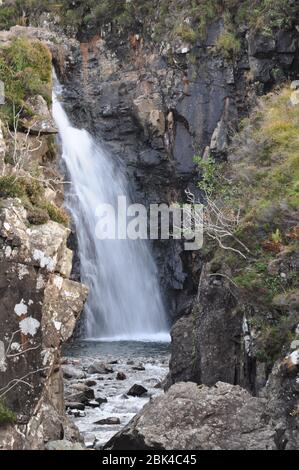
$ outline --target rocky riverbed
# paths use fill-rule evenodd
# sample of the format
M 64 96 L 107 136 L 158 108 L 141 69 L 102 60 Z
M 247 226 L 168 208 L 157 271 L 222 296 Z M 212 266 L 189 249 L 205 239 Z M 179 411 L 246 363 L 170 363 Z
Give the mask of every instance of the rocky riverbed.
M 64 375 L 66 411 L 80 430 L 87 447 L 99 449 L 114 435 L 126 426 L 131 419 L 140 411 L 143 406 L 153 398 L 163 393 L 163 383 L 168 372 L 169 354 L 169 345 L 165 343 L 119 342 L 87 342 L 81 341 L 73 344 L 64 351 L 63 366 Z

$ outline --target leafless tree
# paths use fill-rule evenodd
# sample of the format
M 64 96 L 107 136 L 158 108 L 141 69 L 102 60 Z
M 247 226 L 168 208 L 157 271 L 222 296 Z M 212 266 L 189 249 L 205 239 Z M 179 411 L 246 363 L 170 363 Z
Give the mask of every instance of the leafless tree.
M 53 190 L 55 190 L 55 185 L 72 184 L 68 181 L 64 181 L 59 178 L 46 178 L 34 176 L 28 171 L 26 171 L 26 166 L 34 153 L 41 149 L 43 144 L 40 131 L 36 134 L 34 140 L 30 138 L 32 134 L 32 129 L 37 122 L 34 122 L 28 127 L 25 133 L 22 133 L 22 138 L 19 131 L 20 125 L 20 121 L 23 110 L 23 108 L 16 112 L 15 104 L 13 104 L 13 125 L 11 130 L 7 124 L 7 131 L 12 143 L 12 151 L 13 173 L 15 175 L 16 179 L 21 178 L 31 179 L 41 183 Z
M 0 390 L 0 401 L 14 388 L 20 383 L 24 384 L 30 388 L 33 387 L 27 379 L 38 373 L 49 369 L 49 367 L 43 367 L 27 373 L 23 377 L 13 379 L 2 388 Z M 37 350 L 42 345 L 40 344 L 33 347 L 25 345 L 25 348 L 16 352 L 13 352 L 12 347 L 13 341 L 17 334 L 22 332 L 18 330 L 13 332 L 8 343 L 8 345 L 5 351 L 4 360 L 6 363 L 10 359 L 16 358 L 17 357 L 24 356 L 30 351 Z
M 184 210 L 190 211 L 188 219 L 192 221 L 198 226 L 203 226 L 204 234 L 213 240 L 215 240 L 222 249 L 231 251 L 236 253 L 243 258 L 246 259 L 250 251 L 242 241 L 236 237 L 235 232 L 240 222 L 240 208 L 236 211 L 230 208 L 225 208 L 211 198 L 209 194 L 205 193 L 205 201 L 202 211 L 193 211 L 192 208 L 195 204 L 199 204 L 196 200 L 194 195 L 188 188 L 185 192 L 188 201 L 188 205 L 184 206 Z M 188 230 L 190 227 L 183 227 L 183 230 Z

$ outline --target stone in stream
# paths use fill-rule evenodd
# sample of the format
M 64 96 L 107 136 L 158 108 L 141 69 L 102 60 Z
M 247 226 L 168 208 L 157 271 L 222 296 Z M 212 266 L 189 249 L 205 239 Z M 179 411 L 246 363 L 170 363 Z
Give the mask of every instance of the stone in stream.
M 139 371 L 144 371 L 146 370 L 143 364 L 139 363 L 141 364 L 139 364 L 136 366 L 132 367 L 132 370 Z
M 95 397 L 93 389 L 89 388 L 85 384 L 79 383 L 80 384 L 75 384 L 70 387 L 66 396 L 66 401 L 69 402 L 78 402 L 86 405 L 89 401 L 94 399 Z
M 93 389 L 92 389 L 85 384 L 81 383 L 77 383 L 79 384 L 73 384 L 71 388 L 76 391 L 83 393 L 86 398 L 90 400 L 93 400 L 95 397 Z
M 63 375 L 65 379 L 82 379 L 86 378 L 86 374 L 84 372 L 77 368 L 73 366 L 69 365 L 65 365 L 62 367 L 63 371 Z
M 100 404 L 98 401 L 94 400 L 90 401 L 85 405 L 92 408 L 97 408 L 101 405 Z
M 120 424 L 120 419 L 117 417 L 110 417 L 106 418 L 99 420 L 93 423 L 96 425 L 116 425 Z
M 92 387 L 98 384 L 97 383 L 95 380 L 86 380 L 85 383 L 85 385 L 89 386 L 87 387 Z
M 84 411 L 85 407 L 85 405 L 83 403 L 79 402 L 66 402 L 65 407 L 66 405 L 66 409 L 75 410 L 77 410 Z
M 126 374 L 122 372 L 118 372 L 116 378 L 116 380 L 122 381 L 127 379 L 127 378 Z
M 98 361 L 95 361 L 94 363 L 89 366 L 87 371 L 89 375 L 90 374 L 106 374 L 113 373 L 113 369 L 105 364 Z
M 136 397 L 140 397 L 146 393 L 147 393 L 147 389 L 141 385 L 137 384 L 134 384 L 127 393 L 127 395 Z
M 95 398 L 95 401 L 100 405 L 104 403 L 107 403 L 107 398 L 103 397 L 99 397 Z
M 79 418 L 79 417 L 81 418 L 86 416 L 86 413 L 83 411 L 77 410 L 73 410 L 69 409 L 68 412 L 68 414 L 75 417 L 75 418 Z

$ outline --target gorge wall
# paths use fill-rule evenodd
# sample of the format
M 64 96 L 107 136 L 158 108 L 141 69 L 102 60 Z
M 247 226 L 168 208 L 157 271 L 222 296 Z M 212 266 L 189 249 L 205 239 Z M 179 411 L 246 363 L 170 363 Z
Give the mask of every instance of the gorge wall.
M 88 21 L 81 11 L 82 2 L 77 1 L 67 6 L 66 13 L 48 12 L 37 20 L 33 15 L 31 21 L 38 24 L 37 28 L 14 27 L 10 35 L 38 37 L 51 49 L 54 64 L 60 80 L 65 86 L 65 101 L 68 113 L 76 126 L 86 128 L 107 147 L 110 153 L 126 170 L 135 192 L 134 200 L 142 204 L 184 202 L 186 187 L 200 200 L 206 202 L 197 182 L 205 177 L 205 169 L 193 162 L 196 154 L 209 164 L 211 157 L 218 169 L 220 187 L 215 187 L 215 199 L 224 211 L 231 207 L 240 207 L 241 220 L 235 235 L 245 246 L 245 258 L 221 248 L 217 242 L 206 241 L 202 251 L 185 252 L 181 243 L 174 241 L 154 241 L 152 248 L 158 264 L 161 285 L 172 321 L 172 355 L 166 388 L 171 387 L 167 395 L 148 405 L 123 432 L 108 444 L 108 448 L 167 448 L 212 448 L 298 448 L 298 198 L 298 146 L 298 83 L 288 84 L 299 77 L 298 9 L 295 2 L 273 3 L 273 18 L 258 12 L 265 23 L 253 25 L 247 16 L 239 18 L 240 2 L 232 2 L 233 7 L 222 6 L 206 21 L 205 34 L 194 35 L 194 22 L 199 21 L 195 13 L 191 18 L 187 2 L 164 2 L 154 2 L 155 12 L 145 14 L 138 1 L 133 19 L 120 24 L 119 11 L 111 11 L 109 21 L 105 15 L 97 19 L 92 10 Z M 220 433 L 210 445 L 209 436 L 216 424 L 210 416 L 219 413 L 220 427 L 232 426 L 232 435 L 223 442 Z M 180 402 L 182 398 L 191 414 L 185 423 L 185 440 L 177 440 L 176 423 L 184 421 L 185 415 Z M 70 307 L 77 313 L 81 309 L 85 294 L 84 288 L 72 283 L 81 292 L 80 303 Z M 206 416 L 210 420 L 205 434 L 194 437 Z M 165 399 L 168 404 L 157 429 L 154 419 L 157 409 L 165 409 Z M 167 442 L 158 436 L 163 425 L 170 434 Z M 78 266 L 74 263 L 71 278 L 78 281 Z M 240 413 L 240 421 L 230 423 L 231 413 Z M 205 409 L 202 403 L 210 402 L 211 392 L 216 403 Z M 65 19 L 72 14 L 75 20 L 70 27 Z M 240 428 L 242 435 L 251 435 L 252 439 L 237 438 Z M 40 269 L 28 254 L 28 264 Z M 174 16 L 179 26 L 174 32 L 172 21 Z M 36 311 L 36 320 L 41 323 L 41 311 Z M 54 274 L 47 274 L 47 282 L 52 283 Z M 173 413 L 175 420 L 167 421 L 167 416 Z M 173 384 L 190 381 L 199 385 L 189 384 Z M 227 181 L 233 190 L 226 192 Z M 159 22 L 163 12 L 165 25 Z M 52 364 L 57 364 L 58 350 Z M 63 247 L 67 238 L 63 232 Z M 55 267 L 59 279 L 60 267 Z M 265 101 L 259 99 L 267 93 Z M 76 246 L 74 233 L 72 246 Z M 157 24 L 160 28 L 157 40 Z M 21 219 L 27 216 L 20 212 Z
M 185 191 L 187 187 L 201 197 L 196 186 L 199 175 L 194 157 L 210 154 L 221 160 L 225 158 L 230 135 L 238 128 L 240 122 L 255 103 L 258 96 L 271 89 L 274 84 L 296 77 L 298 66 L 298 50 L 297 31 L 294 25 L 285 29 L 275 31 L 272 36 L 252 30 L 246 24 L 234 25 L 240 46 L 238 54 L 233 58 L 229 52 L 219 50 L 219 39 L 226 33 L 228 26 L 223 15 L 216 15 L 207 27 L 206 34 L 194 43 L 188 37 L 172 36 L 166 25 L 161 31 L 159 40 L 154 39 L 152 33 L 156 17 L 145 17 L 137 5 L 135 22 L 129 26 L 119 26 L 112 16 L 111 22 L 89 20 L 89 24 L 79 23 L 71 32 L 78 42 L 72 51 L 71 59 L 61 66 L 61 55 L 54 60 L 61 81 L 66 84 L 66 98 L 68 114 L 72 116 L 75 124 L 86 128 L 106 145 L 112 157 L 117 159 L 126 169 L 135 192 L 134 201 L 144 204 L 182 202 L 186 201 Z M 159 268 L 162 290 L 171 316 L 174 320 L 191 311 L 193 300 L 196 296 L 202 264 L 200 253 L 185 253 L 181 244 L 173 241 L 153 241 L 153 249 Z M 184 26 L 192 24 L 187 5 L 178 16 Z M 170 4 L 168 14 L 177 14 L 175 1 Z M 77 5 L 72 11 L 80 17 L 80 10 Z M 158 16 L 164 2 L 158 2 Z M 61 27 L 59 20 L 56 28 L 59 32 Z
M 73 253 L 66 245 L 70 234 L 68 217 L 61 208 L 63 200 L 63 184 L 57 169 L 55 138 L 57 131 L 51 115 L 51 108 L 49 104 L 52 88 L 52 72 L 51 55 L 46 44 L 38 41 L 33 31 L 24 34 L 20 31 L 0 32 L 2 74 L 0 78 L 5 80 L 6 104 L 1 106 L 0 161 L 1 172 L 0 181 L 0 289 L 1 293 L 0 374 L 0 449 L 10 450 L 31 449 L 44 449 L 48 441 L 57 440 L 80 441 L 79 431 L 65 414 L 63 376 L 60 362 L 62 344 L 71 338 L 88 293 L 88 288 L 70 279 Z M 21 61 L 16 63 L 16 47 Z M 26 74 L 29 67 L 31 80 Z M 11 75 L 13 82 L 7 81 Z

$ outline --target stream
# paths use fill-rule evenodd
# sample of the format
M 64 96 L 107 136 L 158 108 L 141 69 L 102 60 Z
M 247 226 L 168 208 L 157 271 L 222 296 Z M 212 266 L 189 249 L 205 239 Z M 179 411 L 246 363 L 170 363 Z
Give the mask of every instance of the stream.
M 136 342 L 128 341 L 118 342 L 76 341 L 64 350 L 65 371 L 70 367 L 77 371 L 77 377 L 65 379 L 65 390 L 66 400 L 68 404 L 68 396 L 75 391 L 71 388 L 77 384 L 93 384 L 88 388 L 93 390 L 95 399 L 100 397 L 108 401 L 94 408 L 96 404 L 92 399 L 92 406 L 85 405 L 84 410 L 68 409 L 68 412 L 84 438 L 85 444 L 88 448 L 100 449 L 115 434 L 121 430 L 141 409 L 151 398 L 163 393 L 163 382 L 168 372 L 170 343 L 154 342 Z M 95 360 L 104 364 L 110 372 L 102 374 L 98 373 L 90 374 L 88 370 Z M 148 391 L 140 397 L 128 396 L 127 393 L 134 384 L 142 385 Z M 118 418 L 120 424 L 95 424 L 96 422 L 108 418 Z M 117 373 L 125 374 L 126 378 L 122 380 L 117 379 Z

